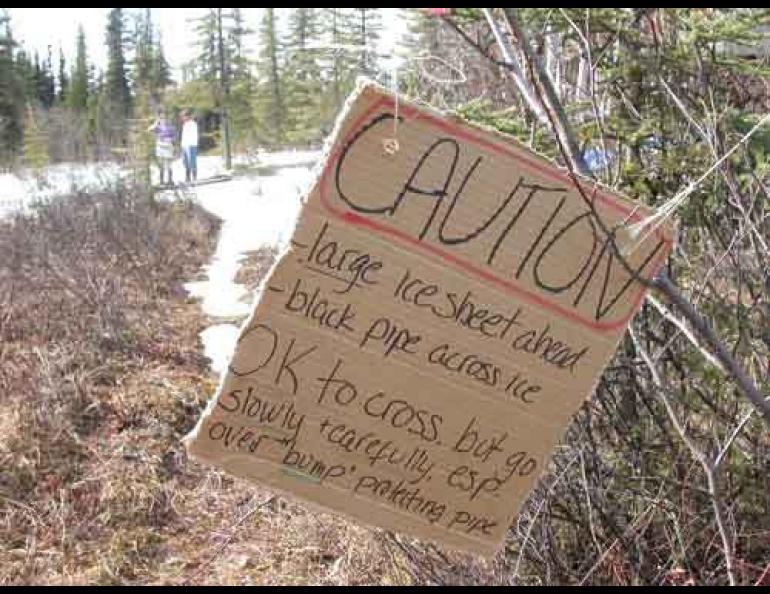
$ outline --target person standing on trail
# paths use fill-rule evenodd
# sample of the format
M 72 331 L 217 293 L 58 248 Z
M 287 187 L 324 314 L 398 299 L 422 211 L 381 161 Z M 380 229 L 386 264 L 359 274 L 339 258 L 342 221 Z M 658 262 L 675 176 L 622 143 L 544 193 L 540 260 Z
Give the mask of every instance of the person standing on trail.
M 172 163 L 174 156 L 174 144 L 176 133 L 174 128 L 170 121 L 165 117 L 165 112 L 161 109 L 154 123 L 148 128 L 148 132 L 154 132 L 156 139 L 156 155 L 160 172 L 160 186 L 164 185 L 164 178 L 169 186 L 173 185 Z
M 197 181 L 197 161 L 198 139 L 198 126 L 188 110 L 184 110 L 182 114 L 183 125 L 182 129 L 181 144 L 182 158 L 186 173 L 186 182 Z

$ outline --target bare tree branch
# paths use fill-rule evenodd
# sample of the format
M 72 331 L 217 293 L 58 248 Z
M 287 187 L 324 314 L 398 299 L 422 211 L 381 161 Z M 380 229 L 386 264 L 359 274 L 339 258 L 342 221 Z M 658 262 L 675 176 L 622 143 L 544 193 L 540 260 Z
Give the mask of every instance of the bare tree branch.
M 567 150 L 567 157 L 577 171 L 589 178 L 593 176 L 584 159 L 577 142 L 575 135 L 563 106 L 554 88 L 553 83 L 539 57 L 533 51 L 526 31 L 518 21 L 516 9 L 512 8 L 504 8 L 503 11 L 511 31 L 517 39 L 525 59 L 533 69 L 536 75 L 534 84 L 542 90 L 541 100 L 554 117 L 555 132 L 564 144 Z
M 577 177 L 576 171 L 590 179 L 590 172 L 577 147 L 577 143 L 563 107 L 557 97 L 550 80 L 541 63 L 529 44 L 529 38 L 517 18 L 516 9 L 507 8 L 503 9 L 512 32 L 516 37 L 532 77 L 535 81 L 535 89 L 549 119 L 560 150 L 566 162 L 576 188 L 592 210 L 595 220 L 610 238 L 614 238 L 614 233 L 607 229 L 593 207 L 592 201 L 586 195 Z M 770 399 L 763 395 L 755 383 L 745 372 L 734 356 L 729 351 L 710 325 L 673 283 L 663 271 L 656 278 L 649 281 L 632 270 L 618 249 L 615 240 L 609 242 L 620 262 L 635 279 L 648 287 L 654 287 L 660 290 L 678 309 L 696 331 L 701 348 L 711 352 L 716 360 L 728 371 L 740 390 L 762 414 L 766 423 L 770 426 Z
M 513 48 L 498 27 L 490 8 L 485 8 L 483 11 L 489 25 L 510 73 L 517 87 L 524 98 L 526 103 L 535 115 L 541 121 L 545 119 L 543 105 L 538 101 L 535 93 L 525 76 L 520 63 Z
M 721 496 L 719 492 L 716 474 L 717 466 L 695 443 L 682 424 L 674 410 L 670 395 L 672 391 L 663 378 L 649 353 L 645 350 L 636 336 L 632 328 L 628 329 L 637 351 L 649 370 L 655 386 L 658 390 L 668 415 L 672 423 L 692 455 L 702 467 L 707 481 L 707 486 L 719 533 L 722 541 L 727 573 L 730 585 L 737 586 L 737 579 L 735 574 L 734 539 L 728 534 Z

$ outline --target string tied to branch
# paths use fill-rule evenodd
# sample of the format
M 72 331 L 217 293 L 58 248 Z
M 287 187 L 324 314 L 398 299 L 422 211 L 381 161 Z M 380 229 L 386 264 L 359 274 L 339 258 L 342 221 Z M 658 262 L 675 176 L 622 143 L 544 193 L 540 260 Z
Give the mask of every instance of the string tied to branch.
M 623 251 L 625 256 L 631 253 L 641 245 L 684 204 L 703 182 L 755 134 L 763 124 L 770 120 L 770 112 L 762 117 L 733 147 L 717 160 L 699 177 L 689 184 L 672 198 L 656 209 L 654 213 L 636 223 L 627 226 L 627 232 L 635 242 L 631 244 Z

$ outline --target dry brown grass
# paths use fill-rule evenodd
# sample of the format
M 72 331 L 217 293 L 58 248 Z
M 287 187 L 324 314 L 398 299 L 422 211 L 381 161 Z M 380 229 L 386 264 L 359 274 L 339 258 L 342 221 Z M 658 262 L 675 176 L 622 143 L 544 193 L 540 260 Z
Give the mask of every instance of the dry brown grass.
M 378 534 L 270 497 L 269 493 L 188 460 L 180 439 L 194 424 L 216 385 L 200 353 L 198 334 L 207 322 L 196 304 L 187 299 L 180 283 L 193 277 L 214 249 L 216 223 L 191 204 L 154 205 L 121 193 L 96 197 L 74 197 L 40 209 L 35 216 L 4 223 L 0 229 L 0 338 L 0 584 L 281 583 L 381 583 L 395 580 L 386 548 Z M 262 256 L 244 273 L 251 284 L 257 282 L 267 260 Z
M 253 292 L 270 269 L 278 256 L 278 252 L 276 248 L 272 246 L 267 246 L 247 253 L 241 264 L 238 272 L 235 278 L 235 282 L 239 284 L 245 285 L 249 292 Z
M 547 476 L 513 528 L 507 550 L 488 563 L 347 522 L 338 517 L 319 513 L 188 459 L 180 440 L 192 428 L 217 385 L 200 350 L 199 333 L 209 322 L 182 289 L 182 282 L 193 279 L 213 250 L 217 223 L 191 204 L 157 205 L 120 193 L 98 197 L 75 197 L 39 210 L 33 217 L 0 224 L 0 440 L 0 584 L 413 584 L 546 583 L 556 579 L 536 569 L 546 553 L 555 566 L 563 562 L 563 533 L 550 533 L 536 521 L 581 509 L 583 491 L 558 487 L 567 470 Z M 655 528 L 653 513 L 668 513 L 662 504 L 645 507 L 620 538 L 608 537 L 607 553 L 597 565 L 574 568 L 598 583 L 629 583 L 628 541 Z M 679 500 L 676 530 L 714 544 L 714 533 L 703 521 L 702 493 L 679 480 L 686 490 Z M 752 583 L 766 583 L 767 564 L 755 551 L 767 550 L 766 518 L 754 522 L 738 562 Z M 276 255 L 266 248 L 248 255 L 237 280 L 253 291 Z M 664 583 L 697 583 L 693 569 L 675 559 L 673 565 L 660 567 Z M 565 443 L 585 443 L 582 426 L 606 423 L 593 406 L 583 411 Z M 761 518 L 766 490 L 734 498 L 745 517 Z M 621 464 L 623 448 L 612 443 L 602 447 L 602 464 Z M 572 445 L 556 458 L 562 468 L 576 467 L 577 451 Z M 710 543 L 702 565 L 718 567 L 719 549 Z M 590 542 L 578 533 L 580 517 L 568 524 L 590 552 Z M 617 486 L 622 502 L 635 495 L 632 489 Z M 635 433 L 621 427 L 617 435 L 635 441 Z M 588 470 L 589 480 L 615 475 Z M 759 476 L 745 483 L 752 489 L 767 480 Z M 661 543 L 649 554 L 670 555 Z M 612 492 L 603 486 L 593 497 Z

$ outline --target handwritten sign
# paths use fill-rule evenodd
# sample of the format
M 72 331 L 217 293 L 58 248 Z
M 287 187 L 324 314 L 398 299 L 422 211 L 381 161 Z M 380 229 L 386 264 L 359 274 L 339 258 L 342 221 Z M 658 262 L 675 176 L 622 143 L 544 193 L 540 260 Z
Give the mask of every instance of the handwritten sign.
M 500 546 L 514 515 L 544 469 L 570 419 L 593 388 L 645 293 L 633 274 L 653 276 L 671 249 L 670 229 L 650 236 L 622 262 L 613 244 L 624 246 L 620 229 L 650 213 L 609 192 L 586 184 L 580 192 L 570 176 L 509 138 L 400 102 L 397 151 L 393 149 L 394 98 L 371 84 L 360 89 L 338 126 L 324 166 L 304 205 L 289 248 L 265 281 L 260 299 L 240 335 L 236 352 L 214 400 L 187 441 L 191 455 L 231 472 L 367 523 L 488 555 Z

